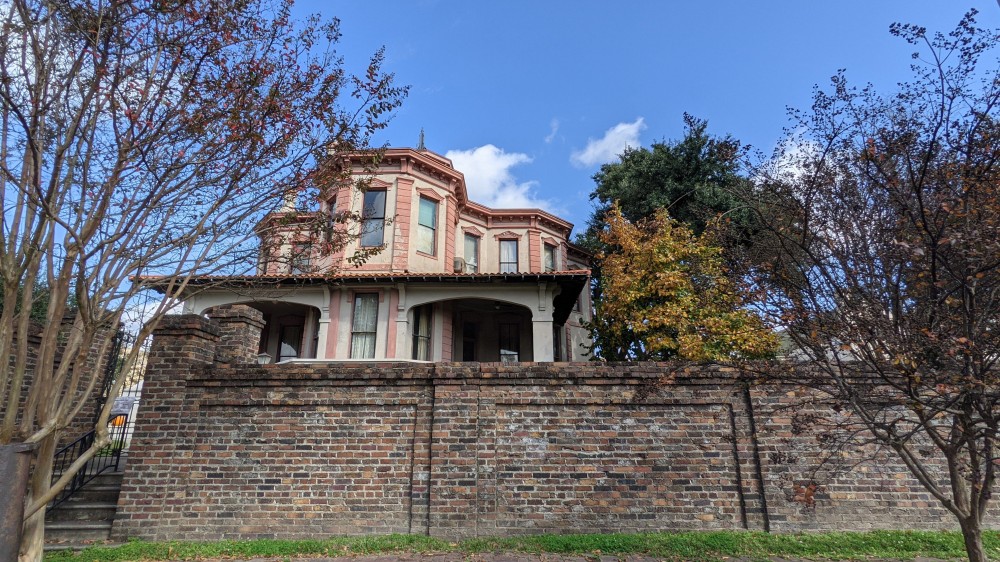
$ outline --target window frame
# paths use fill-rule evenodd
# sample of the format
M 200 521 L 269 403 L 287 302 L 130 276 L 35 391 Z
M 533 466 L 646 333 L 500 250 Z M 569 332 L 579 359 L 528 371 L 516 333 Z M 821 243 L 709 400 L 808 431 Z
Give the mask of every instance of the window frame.
M 465 263 L 465 273 L 479 273 L 479 261 L 481 241 L 481 237 L 468 232 L 464 233 L 463 251 Z M 471 261 L 468 252 L 470 239 L 474 245 L 474 255 Z
M 499 254 L 498 258 L 499 266 L 499 273 L 518 273 L 519 269 L 519 242 L 517 239 L 509 238 L 504 238 L 499 240 Z M 503 260 L 503 248 L 505 243 L 512 243 L 514 248 L 514 256 L 515 260 L 511 262 Z M 508 265 L 513 264 L 513 269 L 508 271 L 504 267 L 506 263 Z
M 515 363 L 520 361 L 520 345 L 521 327 L 518 322 L 498 322 L 497 327 L 497 335 L 498 355 L 501 363 Z M 504 346 L 505 338 L 511 349 L 505 351 Z
M 352 315 L 351 320 L 351 333 L 350 350 L 349 355 L 351 359 L 374 359 L 376 355 L 378 332 L 379 293 L 375 292 L 360 292 L 354 294 Z M 373 326 L 371 330 L 359 330 L 358 327 L 359 320 L 358 313 L 360 301 L 364 298 L 372 298 L 375 306 Z M 355 354 L 355 340 L 360 335 L 372 338 L 371 347 L 371 355 L 366 357 L 357 357 Z
M 543 243 L 543 272 L 547 273 L 556 271 L 558 270 L 557 263 L 557 247 L 548 243 Z M 548 263 L 551 257 L 551 265 Z
M 384 245 L 385 223 L 385 219 L 388 195 L 388 191 L 384 189 L 370 189 L 365 191 L 362 202 L 361 217 L 361 228 L 359 236 L 359 246 L 363 248 L 372 248 Z M 378 215 L 368 215 L 369 203 L 369 195 L 375 196 L 382 195 L 382 205 Z M 379 240 L 378 244 L 372 244 L 370 239 L 366 241 L 366 236 L 370 234 L 373 235 L 376 230 L 379 234 Z M 379 224 L 378 228 L 373 230 L 369 225 Z
M 415 360 L 430 361 L 432 356 L 433 313 L 433 309 L 431 304 L 414 307 L 413 311 L 412 348 L 411 358 Z M 425 344 L 423 348 L 425 357 L 420 357 L 421 341 Z M 421 333 L 421 324 L 424 324 L 425 333 Z
M 437 241 L 439 202 L 427 196 L 421 195 L 418 202 L 417 225 L 417 246 L 416 251 L 423 254 L 436 257 L 437 255 Z M 433 224 L 431 225 L 425 225 L 422 221 L 423 211 L 422 213 L 424 203 L 432 205 L 433 211 L 431 215 Z M 420 233 L 424 229 L 430 229 L 430 242 L 431 246 L 429 250 L 420 247 L 421 239 Z

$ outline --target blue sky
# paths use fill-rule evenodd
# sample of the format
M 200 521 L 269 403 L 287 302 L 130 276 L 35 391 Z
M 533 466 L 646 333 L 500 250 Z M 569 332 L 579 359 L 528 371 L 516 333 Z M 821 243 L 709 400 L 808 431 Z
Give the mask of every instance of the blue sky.
M 603 162 L 613 160 L 626 144 L 643 146 L 682 136 L 684 111 L 708 120 L 712 134 L 729 134 L 769 154 L 782 137 L 789 107 L 808 108 L 814 85 L 825 86 L 840 67 L 854 83 L 873 82 L 880 90 L 891 91 L 897 82 L 908 79 L 912 46 L 887 32 L 892 21 L 920 24 L 931 30 L 950 31 L 970 7 L 978 8 L 980 26 L 1000 28 L 1000 8 L 995 0 L 899 0 L 617 1 L 523 1 L 419 0 L 415 1 L 299 0 L 298 15 L 316 12 L 341 18 L 343 38 L 338 50 L 351 70 L 363 69 L 369 55 L 381 46 L 386 48 L 386 68 L 412 91 L 378 141 L 395 147 L 416 146 L 421 127 L 425 128 L 427 148 L 450 157 L 466 176 L 472 200 L 491 206 L 539 206 L 574 222 L 580 233 L 591 211 L 592 176 Z

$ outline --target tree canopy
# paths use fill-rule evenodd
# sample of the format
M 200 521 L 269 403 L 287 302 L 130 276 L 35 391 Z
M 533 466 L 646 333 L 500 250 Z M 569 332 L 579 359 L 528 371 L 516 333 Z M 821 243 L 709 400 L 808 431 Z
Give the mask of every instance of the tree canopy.
M 743 208 L 734 196 L 748 180 L 742 170 L 747 148 L 731 136 L 718 137 L 708 133 L 708 121 L 684 114 L 685 131 L 682 140 L 656 142 L 649 148 L 627 148 L 618 161 L 606 164 L 593 176 L 596 186 L 590 196 L 596 207 L 588 222 L 588 228 L 576 242 L 597 256 L 593 264 L 592 302 L 599 303 L 605 299 L 604 284 L 609 277 L 603 270 L 605 258 L 621 251 L 620 247 L 609 245 L 605 236 L 609 230 L 611 208 L 616 205 L 621 218 L 635 224 L 648 220 L 654 222 L 657 214 L 665 210 L 672 219 L 684 225 L 696 235 L 702 234 L 711 222 L 715 225 L 711 244 L 723 250 L 723 258 L 732 277 L 738 277 L 755 234 L 754 215 Z M 592 350 L 596 357 L 608 360 L 622 360 L 634 358 L 639 342 L 628 344 L 622 340 L 627 333 L 622 327 L 605 324 L 606 316 L 599 315 L 591 324 Z
M 108 403 L 96 425 L 97 438 L 94 446 L 52 485 L 52 455 L 59 433 L 83 408 L 79 397 L 93 394 L 110 339 L 128 308 L 151 282 L 179 290 L 194 274 L 248 271 L 256 251 L 254 227 L 267 212 L 300 193 L 348 183 L 347 170 L 319 164 L 321 159 L 336 161 L 340 152 L 371 151 L 370 138 L 384 126 L 407 91 L 382 70 L 382 52 L 376 53 L 360 76 L 350 76 L 333 47 L 340 38 L 339 22 L 315 17 L 301 23 L 292 20 L 290 0 L 191 0 L 177 3 L 152 0 L 53 2 L 41 0 L 11 0 L 0 5 L 0 69 L 0 195 L 5 207 L 0 219 L 0 352 L 4 373 L 0 380 L 0 444 L 17 441 L 37 444 L 22 560 L 40 560 L 43 506 L 107 440 Z M 29 314 L 43 289 L 46 295 L 37 363 L 27 377 L 27 339 Z M 145 311 L 152 316 L 139 337 L 147 336 L 170 302 Z M 62 326 L 64 316 L 72 323 L 67 331 Z
M 674 358 L 697 361 L 729 361 L 772 356 L 777 346 L 777 338 L 757 316 L 743 307 L 745 293 L 726 275 L 721 249 L 713 244 L 715 232 L 710 228 L 698 236 L 684 224 L 671 218 L 665 209 L 656 210 L 652 216 L 633 223 L 626 219 L 615 204 L 606 213 L 607 229 L 598 234 L 602 243 L 615 249 L 613 253 L 600 256 L 603 293 L 601 300 L 595 303 L 595 324 L 600 325 L 602 354 L 626 360 L 662 360 Z
M 929 33 L 919 26 L 893 24 L 891 32 L 919 48 L 911 65 L 915 76 L 892 95 L 881 95 L 871 86 L 854 88 L 842 72 L 834 76 L 830 90 L 817 90 L 811 110 L 793 113 L 795 134 L 775 158 L 758 172 L 759 181 L 745 193 L 746 204 L 756 204 L 762 225 L 775 237 L 775 257 L 758 270 L 771 320 L 795 343 L 794 355 L 810 362 L 815 370 L 780 369 L 777 376 L 823 390 L 836 410 L 850 413 L 845 423 L 865 428 L 876 441 L 895 452 L 927 490 L 959 520 L 971 560 L 985 560 L 979 533 L 995 487 L 1000 433 L 1000 195 L 1000 62 L 997 31 L 978 28 L 972 11 L 951 34 Z

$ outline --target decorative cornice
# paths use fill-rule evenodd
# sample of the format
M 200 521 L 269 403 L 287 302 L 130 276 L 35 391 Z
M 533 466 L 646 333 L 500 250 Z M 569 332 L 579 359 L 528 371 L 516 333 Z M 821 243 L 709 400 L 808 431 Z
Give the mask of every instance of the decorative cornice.
M 483 237 L 485 233 L 479 229 L 473 226 L 463 226 L 462 231 L 467 234 L 471 234 L 479 237 Z
M 513 239 L 520 240 L 523 235 L 515 233 L 511 231 L 505 231 L 495 235 L 494 234 L 494 238 L 500 240 L 506 239 L 508 240 Z

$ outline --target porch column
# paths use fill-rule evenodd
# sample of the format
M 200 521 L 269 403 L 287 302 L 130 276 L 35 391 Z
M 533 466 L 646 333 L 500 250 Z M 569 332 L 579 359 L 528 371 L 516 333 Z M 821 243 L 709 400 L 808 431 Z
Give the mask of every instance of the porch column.
M 330 313 L 331 293 L 329 287 L 324 287 L 324 296 L 322 306 L 319 307 L 320 313 L 318 321 L 317 346 L 315 355 L 317 359 L 328 359 L 328 348 L 329 328 L 331 316 Z
M 532 319 L 533 362 L 550 362 L 554 361 L 553 337 L 552 336 L 553 324 L 551 310 L 544 311 L 534 311 Z
M 396 358 L 408 359 L 412 356 L 411 341 L 409 336 L 407 312 L 406 297 L 406 286 L 399 283 L 396 287 L 398 294 L 398 301 L 396 305 L 395 329 L 396 331 Z
M 538 283 L 538 303 L 532 314 L 533 362 L 554 362 L 553 340 L 552 333 L 553 328 L 552 313 L 552 300 L 559 288 L 554 284 L 548 283 Z

